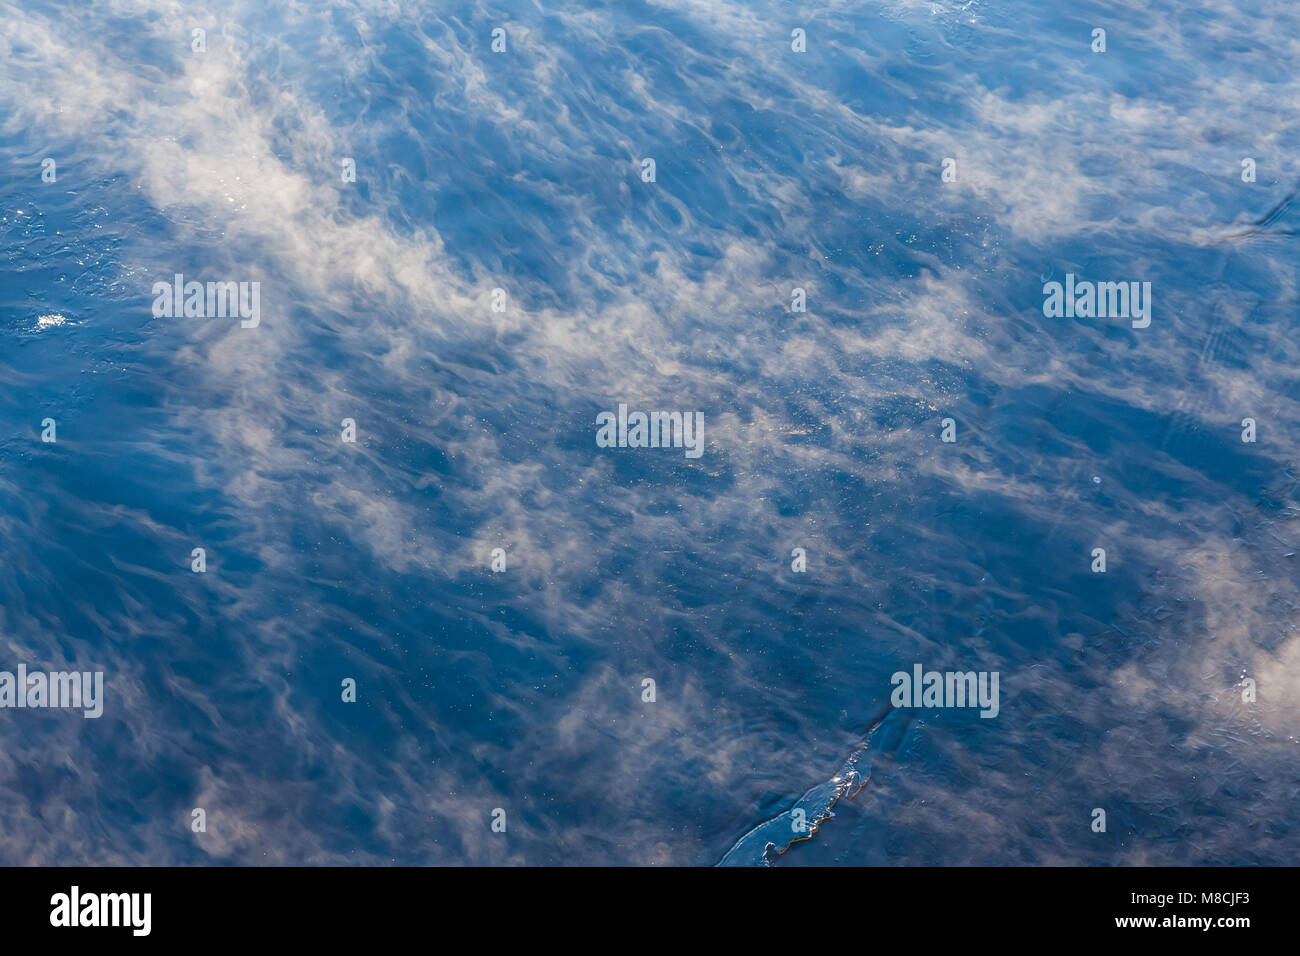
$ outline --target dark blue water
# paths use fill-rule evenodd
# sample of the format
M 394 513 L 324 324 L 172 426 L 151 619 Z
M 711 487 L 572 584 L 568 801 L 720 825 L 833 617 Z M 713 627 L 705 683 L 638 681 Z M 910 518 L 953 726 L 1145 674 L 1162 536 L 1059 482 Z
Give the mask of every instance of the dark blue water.
M 1297 9 L 1278 0 L 1137 4 L 997 2 L 430 4 L 55 4 L 23 0 L 0 19 L 0 668 L 104 671 L 104 714 L 0 708 L 0 861 L 7 863 L 706 864 L 1271 864 L 1296 862 L 1300 769 L 1300 408 Z M 618 407 L 703 412 L 705 450 L 597 448 L 595 416 Z M 1000 711 L 891 707 L 891 675 L 913 667 L 1001 674 Z M 1151 282 L 1151 319 L 1045 317 L 1043 286 L 1066 278 Z M 260 320 L 154 317 L 154 282 L 260 282 Z M 836 814 L 783 855 L 763 854 L 792 807 Z

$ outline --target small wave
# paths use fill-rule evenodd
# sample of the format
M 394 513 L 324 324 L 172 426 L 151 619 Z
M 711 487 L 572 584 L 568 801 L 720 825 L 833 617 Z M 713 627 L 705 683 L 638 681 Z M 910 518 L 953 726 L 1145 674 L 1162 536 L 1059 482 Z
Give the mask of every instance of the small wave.
M 874 723 L 858 747 L 849 755 L 832 778 L 808 790 L 787 811 L 756 826 L 739 839 L 717 865 L 722 866 L 771 866 L 775 857 L 784 853 L 793 843 L 809 839 L 816 833 L 821 823 L 834 816 L 833 807 L 845 795 L 851 800 L 871 778 L 868 754 L 872 735 L 884 720 Z M 803 829 L 796 829 L 796 814 L 803 813 Z
M 1211 242 L 1223 242 L 1242 239 L 1261 234 L 1273 236 L 1300 236 L 1300 230 L 1293 228 L 1274 228 L 1300 197 L 1300 186 L 1297 186 L 1285 197 L 1273 206 L 1268 212 L 1242 227 L 1224 227 L 1211 235 Z

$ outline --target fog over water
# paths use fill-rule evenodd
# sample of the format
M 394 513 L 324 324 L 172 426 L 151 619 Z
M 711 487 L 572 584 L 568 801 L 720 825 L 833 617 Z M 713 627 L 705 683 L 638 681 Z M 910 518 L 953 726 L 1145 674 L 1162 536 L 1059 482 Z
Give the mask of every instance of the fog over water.
M 0 670 L 103 672 L 103 716 L 56 708 L 0 710 L 0 864 L 268 864 L 1287 864 L 1300 853 L 1300 251 L 1300 7 L 1282 0 L 1095 2 L 674 0 L 547 3 L 0 2 Z M 892 675 L 925 671 L 999 674 L 997 715 L 969 707 L 894 707 Z M 702 449 L 600 446 L 597 416 L 620 407 L 702 421 Z M 1149 318 L 1045 315 L 1045 285 L 1149 282 Z M 155 284 L 258 282 L 258 319 L 157 314 Z M 813 820 L 834 813 L 779 856 L 795 808 Z

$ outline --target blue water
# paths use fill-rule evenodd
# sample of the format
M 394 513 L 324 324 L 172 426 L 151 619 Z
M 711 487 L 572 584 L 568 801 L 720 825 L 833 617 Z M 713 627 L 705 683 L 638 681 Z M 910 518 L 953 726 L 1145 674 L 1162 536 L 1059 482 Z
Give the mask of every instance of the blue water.
M 1278 864 L 1297 861 L 1300 782 L 1300 405 L 1297 7 L 1280 1 L 1099 3 L 896 0 L 808 5 L 746 0 L 533 4 L 3 3 L 0 43 L 0 667 L 105 672 L 104 714 L 0 709 L 0 863 L 207 864 Z M 596 447 L 595 415 L 618 407 L 704 412 L 705 451 Z M 1000 711 L 892 708 L 890 675 L 913 667 L 1001 674 Z M 1152 283 L 1152 322 L 1044 316 L 1043 284 L 1066 277 Z M 154 282 L 259 281 L 260 320 L 154 317 Z M 766 845 L 799 806 L 819 828 L 778 855 Z

